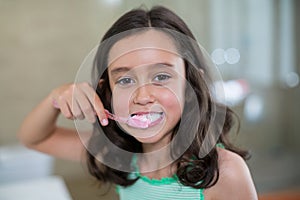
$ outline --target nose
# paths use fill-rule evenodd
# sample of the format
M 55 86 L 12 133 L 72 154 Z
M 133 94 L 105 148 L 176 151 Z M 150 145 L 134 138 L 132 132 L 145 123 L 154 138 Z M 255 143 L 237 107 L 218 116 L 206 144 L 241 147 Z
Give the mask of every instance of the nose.
M 155 102 L 155 95 L 154 97 L 153 93 L 151 89 L 151 86 L 147 85 L 143 85 L 136 89 L 135 93 L 134 94 L 133 103 L 141 105 L 147 105 L 147 104 Z

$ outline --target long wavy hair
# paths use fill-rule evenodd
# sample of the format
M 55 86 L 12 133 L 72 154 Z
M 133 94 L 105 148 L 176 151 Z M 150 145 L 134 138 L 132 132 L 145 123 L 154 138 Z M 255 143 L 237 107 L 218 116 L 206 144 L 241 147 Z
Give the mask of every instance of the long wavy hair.
M 188 49 L 191 54 L 190 57 L 193 63 L 185 59 L 186 80 L 192 87 L 196 96 L 200 112 L 200 121 L 193 120 L 193 106 L 189 106 L 190 93 L 186 90 L 186 96 L 185 105 L 181 120 L 174 129 L 171 137 L 174 138 L 178 129 L 179 123 L 187 123 L 191 124 L 190 129 L 186 130 L 187 134 L 194 134 L 193 141 L 185 151 L 176 160 L 177 169 L 176 174 L 179 180 L 183 185 L 190 186 L 194 188 L 208 188 L 212 186 L 217 182 L 219 177 L 218 156 L 216 145 L 206 153 L 206 156 L 200 157 L 201 146 L 205 137 L 215 131 L 221 131 L 220 136 L 216 139 L 212 139 L 211 144 L 222 143 L 225 148 L 238 154 L 246 160 L 249 156 L 248 152 L 235 147 L 229 140 L 229 134 L 235 122 L 239 128 L 239 122 L 238 118 L 231 109 L 223 105 L 216 103 L 212 98 L 207 84 L 203 76 L 207 75 L 207 67 L 200 49 L 189 43 L 175 39 L 171 32 L 175 31 L 181 33 L 194 40 L 195 38 L 190 30 L 183 20 L 170 10 L 161 6 L 156 6 L 149 10 L 140 8 L 129 11 L 119 18 L 105 34 L 99 46 L 94 62 L 93 76 L 94 86 L 105 108 L 111 111 L 111 97 L 112 93 L 109 84 L 109 79 L 107 71 L 109 49 L 124 36 L 118 38 L 118 34 L 127 31 L 128 35 L 137 34 L 139 29 L 143 32 L 144 28 L 150 27 L 161 29 L 172 38 L 179 50 Z M 142 144 L 133 137 L 127 134 L 117 125 L 115 121 L 110 121 L 109 125 L 101 128 L 105 134 L 98 134 L 100 124 L 98 120 L 94 125 L 94 132 L 89 141 L 88 149 L 97 149 L 97 152 L 92 153 L 87 150 L 87 163 L 89 172 L 95 177 L 102 182 L 114 183 L 123 186 L 128 186 L 134 184 L 139 177 L 133 179 L 128 177 L 130 173 L 114 169 L 99 162 L 95 156 L 95 153 L 100 153 L 103 159 L 114 160 L 116 163 L 120 158 L 113 150 L 108 149 L 103 138 L 106 137 L 120 148 L 130 152 L 143 153 Z M 219 108 L 226 111 L 225 120 L 220 125 L 216 119 L 215 127 L 222 126 L 221 130 L 210 127 L 210 122 L 214 117 L 217 118 Z M 184 142 L 187 137 L 181 135 L 179 141 Z M 105 41 L 113 36 L 117 38 L 108 42 Z M 217 107 L 216 112 L 211 109 L 213 104 Z M 103 74 L 100 79 L 102 79 L 101 84 L 99 82 L 99 74 Z M 129 159 L 128 166 L 132 163 Z M 193 65 L 197 65 L 196 69 Z M 173 152 L 175 157 L 176 152 Z

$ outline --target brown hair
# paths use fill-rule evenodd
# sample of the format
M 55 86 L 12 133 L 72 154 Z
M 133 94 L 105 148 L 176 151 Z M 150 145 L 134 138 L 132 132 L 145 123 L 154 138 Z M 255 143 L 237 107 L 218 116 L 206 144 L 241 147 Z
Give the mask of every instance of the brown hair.
M 204 157 L 200 157 L 199 154 L 204 137 L 214 131 L 218 131 L 218 129 L 210 128 L 209 123 L 212 119 L 214 114 L 211 108 L 212 104 L 216 106 L 216 115 L 218 115 L 218 110 L 226 109 L 225 122 L 221 124 L 217 124 L 215 127 L 222 126 L 221 130 L 221 134 L 216 141 L 211 141 L 211 144 L 222 143 L 226 149 L 230 150 L 240 155 L 245 159 L 248 157 L 248 152 L 239 149 L 229 142 L 228 135 L 231 130 L 234 123 L 234 112 L 229 108 L 223 105 L 215 103 L 210 94 L 208 86 L 204 80 L 202 71 L 206 72 L 207 69 L 200 49 L 194 46 L 190 43 L 184 43 L 180 41 L 176 41 L 180 47 L 179 50 L 188 47 L 193 64 L 185 59 L 186 79 L 193 89 L 196 95 L 200 111 L 200 121 L 193 120 L 193 109 L 189 105 L 189 92 L 186 90 L 186 100 L 181 123 L 190 123 L 192 128 L 186 130 L 188 135 L 193 131 L 195 136 L 191 144 L 185 152 L 176 160 L 177 166 L 177 170 L 176 174 L 182 184 L 196 188 L 207 188 L 213 186 L 217 181 L 219 176 L 218 163 L 218 154 L 216 150 L 216 146 L 211 150 Z M 190 30 L 181 18 L 167 8 L 160 6 L 156 6 L 149 10 L 139 9 L 135 9 L 128 12 L 119 18 L 105 34 L 95 57 L 93 74 L 94 84 L 97 93 L 101 99 L 105 108 L 111 111 L 111 93 L 107 71 L 107 60 L 109 51 L 113 44 L 124 37 L 118 38 L 118 34 L 127 31 L 148 27 L 161 28 L 178 32 L 183 34 L 195 40 L 195 38 Z M 87 161 L 89 172 L 99 180 L 103 182 L 109 182 L 124 186 L 132 185 L 138 178 L 129 179 L 129 173 L 114 169 L 99 162 L 91 152 L 87 152 L 88 156 Z M 142 144 L 133 137 L 125 133 L 118 126 L 114 121 L 111 121 L 108 126 L 101 127 L 105 134 L 114 144 L 123 149 L 132 152 L 142 152 Z M 100 125 L 99 120 L 94 127 L 94 133 L 89 142 L 89 147 L 96 147 L 97 151 L 101 153 L 104 159 L 117 160 L 122 159 L 111 150 L 107 150 L 106 145 L 103 139 L 104 136 L 96 133 Z M 117 37 L 114 41 L 104 43 L 106 40 L 113 36 Z M 102 74 L 103 83 L 99 87 L 99 74 Z M 172 134 L 172 138 L 177 134 L 178 124 Z M 181 135 L 179 141 L 183 142 L 187 139 Z M 202 70 L 198 70 L 193 65 L 195 65 Z M 172 37 L 172 32 L 167 33 Z M 238 117 L 235 121 L 239 124 Z M 134 30 L 132 34 L 138 33 Z M 127 164 L 130 165 L 130 159 Z M 175 156 L 176 152 L 172 152 Z

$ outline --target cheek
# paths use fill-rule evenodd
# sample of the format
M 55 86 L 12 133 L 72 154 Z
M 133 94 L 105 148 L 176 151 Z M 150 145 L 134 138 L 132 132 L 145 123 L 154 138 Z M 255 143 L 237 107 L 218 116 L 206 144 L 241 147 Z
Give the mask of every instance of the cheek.
M 184 96 L 182 90 L 177 88 L 177 92 L 175 89 L 165 89 L 165 91 L 161 91 L 159 97 L 159 101 L 162 106 L 166 109 L 167 114 L 171 117 L 173 117 L 177 118 L 181 116 L 183 110 L 184 100 Z
M 115 89 L 112 93 L 112 107 L 113 111 L 116 115 L 123 116 L 127 116 L 129 113 L 129 106 L 130 96 L 130 92 L 122 90 Z
M 168 91 L 160 93 L 163 95 L 161 95 L 165 103 L 168 107 L 176 107 L 176 109 L 181 109 L 182 112 L 185 100 L 185 81 L 183 80 L 179 80 L 175 82 L 177 83 L 170 84 L 172 85 L 168 87 Z

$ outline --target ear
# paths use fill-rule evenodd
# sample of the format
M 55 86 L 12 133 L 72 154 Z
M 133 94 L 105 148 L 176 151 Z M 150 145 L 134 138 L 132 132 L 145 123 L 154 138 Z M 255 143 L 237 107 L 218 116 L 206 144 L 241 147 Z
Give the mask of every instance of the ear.
M 101 88 L 102 87 L 104 83 L 104 79 L 100 79 L 98 83 L 98 87 Z

